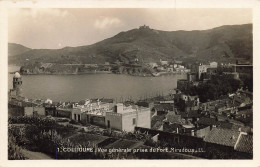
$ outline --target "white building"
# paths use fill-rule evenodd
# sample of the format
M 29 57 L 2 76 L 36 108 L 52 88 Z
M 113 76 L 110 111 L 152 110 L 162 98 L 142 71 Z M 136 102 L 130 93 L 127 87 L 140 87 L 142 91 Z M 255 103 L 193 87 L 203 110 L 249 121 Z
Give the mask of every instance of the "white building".
M 123 103 L 119 103 L 115 106 L 115 110 L 110 112 L 107 112 L 105 118 L 106 127 L 122 131 L 134 131 L 136 126 L 139 127 L 147 128 L 151 128 L 151 112 L 149 108 L 139 107 L 133 108 L 135 107 L 129 106 L 127 107 L 122 104 Z
M 210 68 L 217 68 L 218 67 L 218 63 L 216 62 L 210 62 Z
M 100 115 L 102 115 L 102 112 L 106 112 L 107 111 L 111 108 L 111 104 L 110 103 L 106 103 L 102 102 L 98 99 L 95 101 L 94 101 L 87 99 L 86 101 L 85 99 L 85 104 L 81 105 L 79 104 L 73 105 L 73 108 L 78 109 L 79 109 L 83 112 L 91 113 L 95 113 L 100 112 Z
M 156 63 L 150 62 L 152 63 L 147 64 L 152 68 L 158 67 L 158 64 Z
M 161 65 L 168 65 L 168 61 L 164 61 L 160 60 Z

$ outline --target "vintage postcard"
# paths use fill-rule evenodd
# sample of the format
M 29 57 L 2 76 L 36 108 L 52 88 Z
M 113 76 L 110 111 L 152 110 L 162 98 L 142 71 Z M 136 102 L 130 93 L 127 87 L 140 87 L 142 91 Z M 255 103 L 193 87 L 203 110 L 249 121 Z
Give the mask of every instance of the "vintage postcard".
M 54 164 L 59 160 L 68 160 L 59 162 L 68 164 L 77 160 L 93 160 L 85 163 L 102 163 L 99 165 L 107 165 L 113 161 L 104 164 L 98 160 L 120 160 L 117 165 L 141 161 L 127 161 L 130 160 L 146 160 L 141 162 L 156 166 L 164 164 L 169 166 L 177 160 L 187 160 L 181 163 L 202 163 L 206 160 L 220 160 L 218 166 L 229 164 L 257 166 L 257 144 L 255 126 L 257 101 L 255 92 L 257 84 L 255 67 L 257 60 L 255 47 L 258 42 L 257 35 L 258 19 L 257 5 L 252 2 L 242 7 L 237 4 L 225 4 L 214 7 L 207 3 L 201 6 L 173 1 L 168 3 L 151 2 L 146 6 L 136 2 L 136 6 L 131 2 L 127 5 L 110 1 L 112 5 L 108 7 L 103 5 L 109 1 L 86 3 L 77 3 L 63 6 L 60 2 L 47 4 L 36 2 L 23 3 L 19 2 L 2 3 L 6 7 L 2 13 L 5 20 L 2 27 L 5 40 L 1 45 L 6 51 L 2 63 L 6 69 L 2 72 L 5 77 L 3 87 L 1 107 L 5 117 L 1 117 L 5 146 L 0 150 L 6 154 L 4 160 L 7 166 L 33 162 L 49 162 Z

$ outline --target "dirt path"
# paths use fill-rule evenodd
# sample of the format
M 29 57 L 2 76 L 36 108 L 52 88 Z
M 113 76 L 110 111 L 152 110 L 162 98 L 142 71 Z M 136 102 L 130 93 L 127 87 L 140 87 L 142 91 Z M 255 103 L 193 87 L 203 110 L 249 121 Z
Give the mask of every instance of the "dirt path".
M 26 157 L 31 160 L 41 160 L 45 159 L 43 160 L 48 159 L 54 159 L 49 156 L 43 153 L 39 152 L 35 152 L 23 149 L 21 149 L 22 154 Z

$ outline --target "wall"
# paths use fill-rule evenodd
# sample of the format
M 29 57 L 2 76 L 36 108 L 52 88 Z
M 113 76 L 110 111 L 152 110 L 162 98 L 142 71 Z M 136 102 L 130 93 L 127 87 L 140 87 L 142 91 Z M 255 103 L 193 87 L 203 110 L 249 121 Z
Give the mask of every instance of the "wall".
M 152 109 L 154 106 L 154 102 L 140 101 L 139 100 L 136 104 L 140 107 L 141 106 L 142 107 L 146 107 Z
M 150 129 L 151 127 L 151 113 L 150 109 L 142 109 L 142 111 L 138 112 L 137 126 L 139 127 L 148 128 Z
M 210 126 L 209 126 L 207 127 L 206 127 L 202 129 L 197 130 L 195 133 L 196 137 L 203 138 L 210 132 Z
M 45 112 L 45 108 L 43 107 L 25 107 L 24 110 L 24 115 L 27 116 L 39 116 L 37 115 L 41 116 L 45 116 L 46 115 Z
M 151 112 L 149 108 L 145 108 L 147 109 L 142 109 L 137 112 L 133 112 L 125 114 L 122 115 L 122 130 L 130 132 L 134 130 L 136 126 L 146 128 L 151 128 Z M 133 124 L 133 119 L 135 119 L 135 124 Z
M 71 118 L 71 110 L 67 110 L 59 109 L 57 107 L 56 112 L 54 116 L 59 117 Z
M 32 116 L 33 114 L 33 107 L 25 107 L 24 110 L 24 115 L 27 116 Z
M 252 74 L 253 72 L 253 66 L 251 65 L 236 65 L 234 66 L 233 67 L 233 71 L 240 73 L 247 73 Z
M 45 116 L 46 115 L 45 112 L 45 108 L 43 107 L 34 107 L 33 109 L 35 113 L 36 111 L 38 116 L 39 115 Z
M 85 113 L 81 113 L 81 123 L 87 125 L 85 124 L 89 124 L 90 123 L 88 119 L 87 121 L 87 114 Z
M 201 77 L 201 74 L 204 73 L 208 72 L 207 71 L 207 67 L 208 68 L 210 67 L 207 65 L 201 65 L 200 67 L 199 65 L 198 75 L 199 73 L 198 79 L 202 78 Z
M 239 79 L 239 73 L 235 72 L 226 72 L 223 74 L 225 74 L 232 77 L 234 79 Z
M 196 79 L 196 74 L 194 73 L 189 73 L 187 76 L 188 81 L 196 81 L 197 77 Z
M 106 128 L 108 125 L 107 121 L 110 121 L 110 127 L 113 129 L 115 129 L 129 132 L 134 131 L 135 127 L 138 126 L 138 127 L 151 128 L 151 112 L 149 108 L 141 109 L 141 110 L 137 112 L 132 112 L 121 114 L 113 112 L 107 112 L 105 118 L 105 122 Z M 133 124 L 133 120 L 135 117 L 135 124 Z
M 51 115 L 52 116 L 56 116 L 56 107 L 45 107 L 46 116 Z
M 16 90 L 12 89 L 10 91 L 10 96 L 17 96 L 17 94 Z
M 102 116 L 89 115 L 89 123 L 95 125 L 103 127 L 105 127 L 105 118 L 106 117 Z
M 108 126 L 108 121 L 110 121 L 110 127 L 111 129 L 122 130 L 122 118 L 121 114 L 120 114 L 113 112 L 107 112 L 105 118 L 105 124 L 107 128 Z
M 216 62 L 210 62 L 210 67 L 213 68 L 217 68 L 218 67 L 218 63 Z
M 122 130 L 127 131 L 129 132 L 134 131 L 135 127 L 137 124 L 138 120 L 136 112 L 132 112 L 130 113 L 129 113 L 122 115 Z M 134 117 L 136 121 L 135 120 L 135 124 L 133 124 L 133 121 Z
M 72 109 L 71 114 L 71 119 L 78 122 L 81 122 L 82 118 L 81 117 L 81 110 L 79 109 Z M 80 117 L 80 121 L 79 118 L 78 117 Z M 76 115 L 76 119 L 75 117 Z
M 16 116 L 24 116 L 24 108 L 19 106 L 8 104 L 8 115 L 9 117 Z

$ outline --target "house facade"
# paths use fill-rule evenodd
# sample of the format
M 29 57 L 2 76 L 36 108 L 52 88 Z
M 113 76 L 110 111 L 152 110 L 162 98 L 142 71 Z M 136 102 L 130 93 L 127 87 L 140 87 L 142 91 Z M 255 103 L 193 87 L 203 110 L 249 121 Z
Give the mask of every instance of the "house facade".
M 135 127 L 138 127 L 151 128 L 151 112 L 149 108 L 140 107 L 134 108 L 131 106 L 125 107 L 122 103 L 118 103 L 113 111 L 109 112 L 106 112 L 105 121 L 106 127 L 109 128 L 122 131 L 126 131 L 131 132 L 129 131 L 134 131 Z
M 45 116 L 46 115 L 45 108 L 43 107 L 24 107 L 24 115 L 27 116 Z

